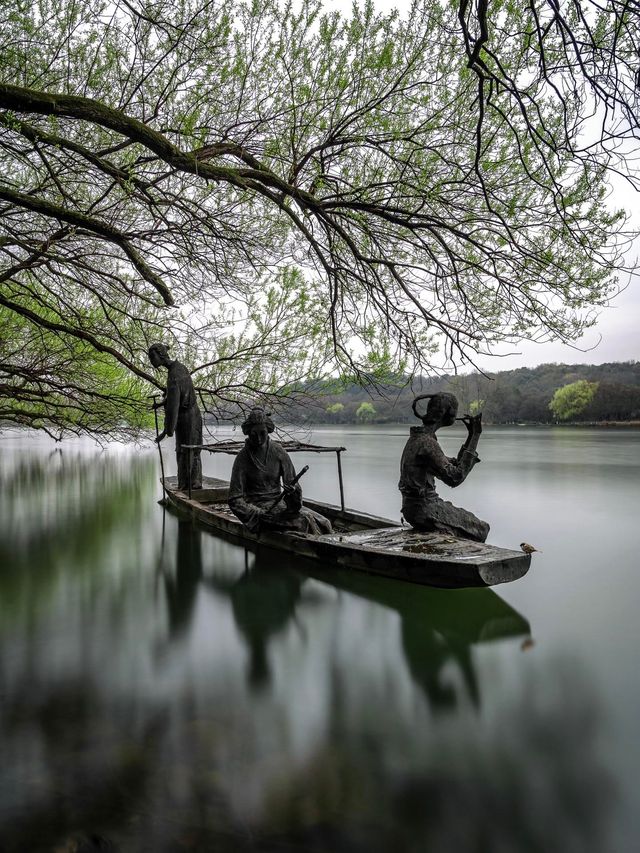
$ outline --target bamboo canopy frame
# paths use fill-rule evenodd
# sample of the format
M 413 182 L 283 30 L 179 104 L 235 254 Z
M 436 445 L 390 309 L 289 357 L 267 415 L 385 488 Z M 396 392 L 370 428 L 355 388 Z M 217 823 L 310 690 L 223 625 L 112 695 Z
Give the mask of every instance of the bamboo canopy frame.
M 341 453 L 347 450 L 341 446 L 322 446 L 294 440 L 280 441 L 281 446 L 288 452 L 336 453 L 339 485 L 341 511 L 345 510 L 344 490 L 341 460 Z M 183 445 L 184 448 L 189 450 L 190 459 L 189 470 L 189 477 L 191 470 L 191 461 L 194 450 L 202 450 L 212 453 L 223 453 L 236 456 L 245 445 L 245 441 L 231 441 L 227 440 L 208 444 L 192 445 Z M 191 498 L 191 482 L 189 478 L 189 497 Z

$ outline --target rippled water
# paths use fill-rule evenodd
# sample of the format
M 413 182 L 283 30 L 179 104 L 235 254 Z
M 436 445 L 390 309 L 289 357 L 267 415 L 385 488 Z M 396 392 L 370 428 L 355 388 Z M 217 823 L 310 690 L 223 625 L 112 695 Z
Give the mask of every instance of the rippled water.
M 512 547 L 524 539 L 540 548 L 525 579 L 490 590 L 435 590 L 294 561 L 269 552 L 248 553 L 161 509 L 157 456 L 151 447 L 98 450 L 87 442 L 69 442 L 59 451 L 47 439 L 13 433 L 0 440 L 0 851 L 25 853 L 74 849 L 74 839 L 94 835 L 111 840 L 122 851 L 461 851 L 582 851 L 626 853 L 637 849 L 639 840 L 640 692 L 637 657 L 640 585 L 636 538 L 640 500 L 640 432 L 557 429 L 487 428 L 479 445 L 483 462 L 454 494 L 443 486 L 440 492 L 492 522 L 491 542 Z M 315 440 L 348 447 L 344 460 L 347 505 L 398 518 L 397 464 L 408 427 L 318 429 Z M 308 496 L 338 501 L 337 479 L 331 458 L 298 455 L 294 462 L 312 466 L 302 483 Z M 205 459 L 208 474 L 228 474 L 230 458 Z M 441 439 L 454 454 L 462 435 L 454 429 Z M 174 467 L 169 445 L 164 446 L 167 469 Z

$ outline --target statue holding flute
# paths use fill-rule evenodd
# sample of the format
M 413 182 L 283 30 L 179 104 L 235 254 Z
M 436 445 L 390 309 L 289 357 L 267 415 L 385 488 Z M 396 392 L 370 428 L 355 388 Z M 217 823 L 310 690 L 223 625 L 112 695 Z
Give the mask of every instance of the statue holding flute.
M 489 531 L 489 524 L 468 511 L 440 498 L 435 487 L 435 479 L 439 480 L 452 487 L 460 485 L 480 460 L 476 451 L 482 428 L 481 415 L 457 417 L 458 403 L 455 396 L 446 392 L 418 395 L 412 403 L 413 412 L 422 422 L 422 427 L 412 427 L 402 455 L 399 488 L 402 495 L 402 513 L 406 521 L 419 531 L 449 533 L 458 537 L 485 542 Z M 467 428 L 467 437 L 456 457 L 446 457 L 435 434 L 439 428 L 453 425 L 456 420 L 461 420 Z M 421 399 L 430 399 L 424 415 L 419 415 L 416 406 Z

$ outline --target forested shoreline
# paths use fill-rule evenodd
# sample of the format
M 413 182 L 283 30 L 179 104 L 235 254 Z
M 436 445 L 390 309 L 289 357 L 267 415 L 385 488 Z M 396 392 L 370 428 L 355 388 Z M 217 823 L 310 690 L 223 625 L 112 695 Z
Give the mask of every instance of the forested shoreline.
M 522 368 L 485 375 L 479 373 L 431 378 L 420 378 L 408 385 L 401 376 L 380 386 L 377 393 L 352 383 L 322 382 L 309 388 L 310 398 L 305 405 L 296 404 L 287 407 L 286 413 L 293 422 L 336 424 L 367 423 L 398 423 L 413 422 L 411 403 L 416 394 L 443 391 L 455 394 L 460 404 L 460 413 L 482 411 L 485 423 L 500 424 L 518 423 L 537 424 L 570 423 L 625 423 L 640 422 L 640 361 L 630 361 L 591 365 L 544 364 L 533 368 Z

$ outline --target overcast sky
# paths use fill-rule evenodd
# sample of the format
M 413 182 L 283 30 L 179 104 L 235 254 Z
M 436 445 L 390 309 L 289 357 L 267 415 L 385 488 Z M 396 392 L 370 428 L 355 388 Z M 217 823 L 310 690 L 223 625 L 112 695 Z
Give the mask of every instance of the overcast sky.
M 640 275 L 635 275 L 630 279 L 620 279 L 620 285 L 626 288 L 614 298 L 609 307 L 602 309 L 597 323 L 574 347 L 555 343 L 539 344 L 524 342 L 516 347 L 504 347 L 492 357 L 479 357 L 477 363 L 480 368 L 489 371 L 499 371 L 551 362 L 600 364 L 611 361 L 640 360 Z M 640 195 L 619 186 L 612 194 L 612 206 L 617 208 L 624 207 L 633 217 L 640 230 Z M 395 8 L 402 14 L 406 14 L 410 7 L 410 0 L 373 0 L 378 11 L 388 11 Z M 323 0 L 327 8 L 349 14 L 351 7 L 351 0 Z M 636 239 L 634 247 L 626 258 L 630 267 L 640 255 L 640 239 Z

